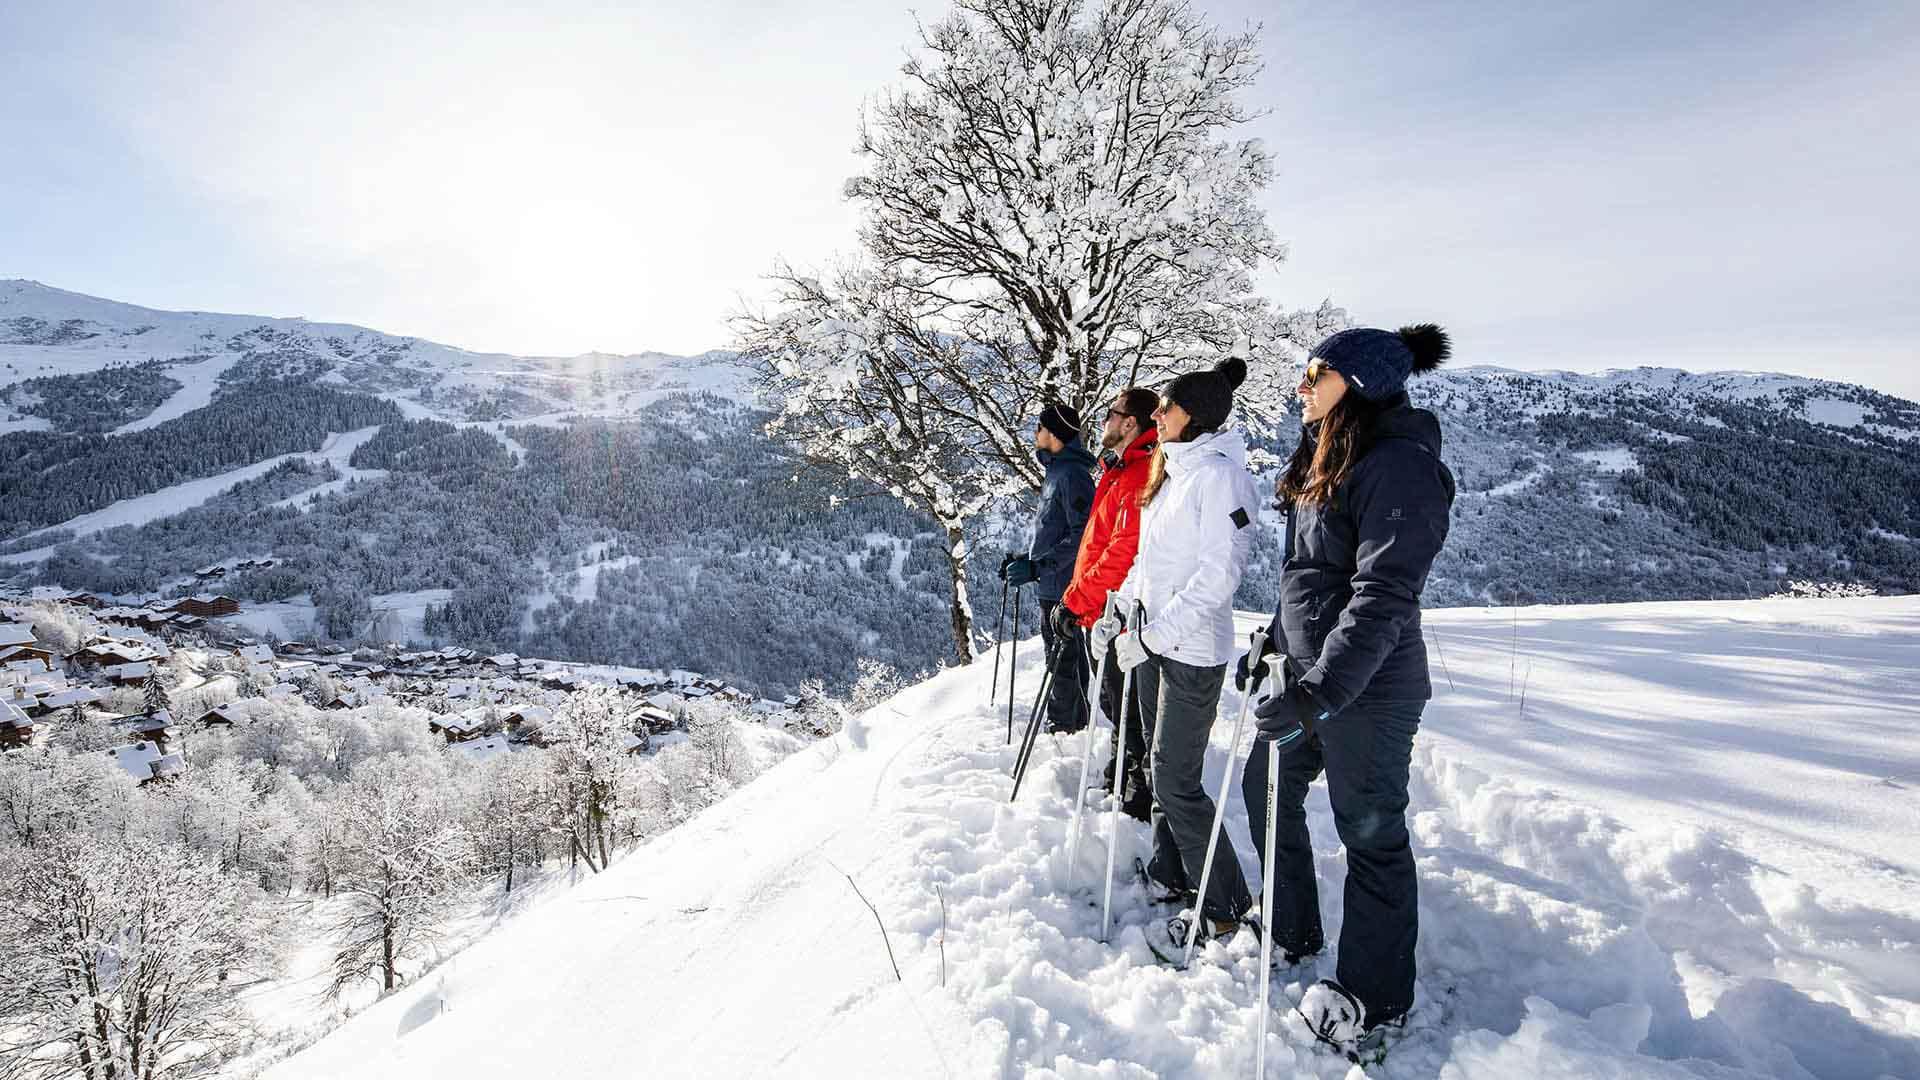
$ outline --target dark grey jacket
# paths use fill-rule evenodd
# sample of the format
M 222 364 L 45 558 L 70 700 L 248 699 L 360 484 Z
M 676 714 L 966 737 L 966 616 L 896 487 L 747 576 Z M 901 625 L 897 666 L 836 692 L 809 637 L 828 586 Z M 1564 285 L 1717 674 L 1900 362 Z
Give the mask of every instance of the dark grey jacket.
M 1028 555 L 1038 575 L 1036 583 L 1037 598 L 1043 601 L 1060 601 L 1071 580 L 1081 537 L 1091 511 L 1095 487 L 1091 472 L 1097 461 L 1077 439 L 1056 454 L 1038 450 L 1037 457 L 1045 469 Z
M 1410 407 L 1402 394 L 1379 415 L 1361 456 L 1328 505 L 1288 508 L 1288 545 L 1279 604 L 1269 631 L 1275 643 L 1307 670 L 1301 681 L 1328 708 L 1336 711 L 1356 700 L 1405 701 L 1431 698 L 1431 686 L 1421 626 L 1420 599 L 1430 569 L 1447 535 L 1456 481 L 1439 456 L 1442 436 L 1434 414 Z

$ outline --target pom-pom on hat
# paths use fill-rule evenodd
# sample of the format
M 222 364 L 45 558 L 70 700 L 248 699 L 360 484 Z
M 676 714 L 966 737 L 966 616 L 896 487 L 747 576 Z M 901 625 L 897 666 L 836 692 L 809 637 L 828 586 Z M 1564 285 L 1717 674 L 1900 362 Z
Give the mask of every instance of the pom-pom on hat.
M 1380 401 L 1401 392 L 1409 376 L 1433 370 L 1450 356 L 1450 339 L 1438 325 L 1424 323 L 1400 328 L 1397 332 L 1367 328 L 1348 329 L 1331 335 L 1312 350 L 1310 359 L 1318 359 L 1341 375 L 1354 390 L 1369 400 Z
M 1038 421 L 1039 426 L 1047 430 L 1063 442 L 1071 443 L 1081 437 L 1082 419 L 1076 410 L 1063 403 L 1055 402 L 1049 404 L 1041 411 Z
M 1183 438 L 1218 430 L 1224 426 L 1232 409 L 1234 391 L 1244 380 L 1247 373 L 1246 344 L 1243 338 L 1227 357 L 1208 371 L 1190 372 L 1176 377 L 1163 389 L 1163 396 L 1189 413 L 1190 421 Z

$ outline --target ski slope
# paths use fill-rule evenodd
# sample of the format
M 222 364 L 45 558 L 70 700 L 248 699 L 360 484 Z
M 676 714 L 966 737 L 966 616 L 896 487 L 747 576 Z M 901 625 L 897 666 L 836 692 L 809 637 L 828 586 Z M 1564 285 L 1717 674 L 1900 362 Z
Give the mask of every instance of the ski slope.
M 1920 1077 L 1920 743 L 1910 736 L 1920 715 L 1920 597 L 1867 600 L 1655 604 L 1431 612 L 1437 693 L 1415 746 L 1411 813 L 1421 880 L 1420 989 L 1413 1030 L 1365 1074 L 1386 1077 Z M 1140 935 L 1150 909 L 1125 874 L 1116 882 L 1114 944 L 1099 943 L 1098 883 L 1107 856 L 1103 815 L 1070 869 L 1063 855 L 1081 740 L 1043 736 L 1022 802 L 1010 807 L 1005 714 L 984 704 L 987 664 L 915 686 L 594 879 L 525 913 L 265 1075 L 275 1078 L 848 1076 L 1243 1077 L 1252 1073 L 1258 959 L 1249 942 L 1210 947 L 1189 973 L 1155 964 Z M 1350 1065 L 1319 1050 L 1284 1006 L 1305 988 L 1297 979 L 1278 987 L 1268 1055 L 1270 1076 L 1351 1077 Z M 1329 934 L 1337 933 L 1342 862 L 1323 788 L 1309 802 Z M 1220 776 L 1237 701 L 1229 687 L 1209 764 L 1209 786 Z M 1038 647 L 1022 648 L 1020 704 L 1036 689 Z M 1118 865 L 1145 851 L 1146 829 L 1125 823 Z M 1247 820 L 1235 793 L 1227 826 L 1247 861 Z

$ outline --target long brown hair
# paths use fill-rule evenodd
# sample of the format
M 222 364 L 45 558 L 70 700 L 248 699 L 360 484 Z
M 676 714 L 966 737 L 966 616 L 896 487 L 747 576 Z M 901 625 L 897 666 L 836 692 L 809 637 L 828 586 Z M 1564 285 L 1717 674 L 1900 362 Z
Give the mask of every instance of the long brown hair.
M 1386 403 L 1375 403 L 1354 392 L 1349 392 L 1340 399 L 1316 425 L 1303 425 L 1300 441 L 1276 487 L 1276 495 L 1282 504 L 1325 506 L 1331 502 L 1335 491 L 1348 479 L 1355 464 L 1371 444 L 1376 422 Z
M 1139 503 L 1142 508 L 1148 505 L 1155 496 L 1166 479 L 1165 466 L 1165 440 L 1156 444 L 1150 462 L 1148 478 L 1140 494 Z M 1189 441 L 1184 439 L 1176 441 Z

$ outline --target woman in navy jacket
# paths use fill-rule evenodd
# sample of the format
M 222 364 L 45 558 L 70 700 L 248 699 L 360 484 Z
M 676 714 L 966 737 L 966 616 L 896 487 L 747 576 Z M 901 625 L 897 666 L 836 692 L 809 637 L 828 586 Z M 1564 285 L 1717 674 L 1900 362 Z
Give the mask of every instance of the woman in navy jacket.
M 1355 329 L 1337 333 L 1315 348 L 1297 392 L 1303 405 L 1303 434 L 1276 491 L 1288 525 L 1281 594 L 1269 634 L 1269 651 L 1281 651 L 1294 678 L 1258 708 L 1260 732 L 1242 782 L 1257 847 L 1263 846 L 1269 753 L 1282 754 L 1275 848 L 1274 941 L 1289 964 L 1324 948 L 1304 802 L 1309 785 L 1323 769 L 1348 865 L 1336 978 L 1311 987 L 1299 1009 L 1320 1037 L 1349 1046 L 1380 1026 L 1401 1023 L 1413 1003 L 1417 925 L 1416 875 L 1405 819 L 1412 739 L 1431 689 L 1421 626 L 1420 595 L 1447 533 L 1455 480 L 1440 458 L 1440 429 L 1434 414 L 1411 407 L 1403 387 L 1409 375 L 1435 368 L 1449 353 L 1448 337 L 1437 327 L 1425 325 L 1398 330 Z M 1244 657 L 1235 680 L 1251 694 L 1269 665 Z

